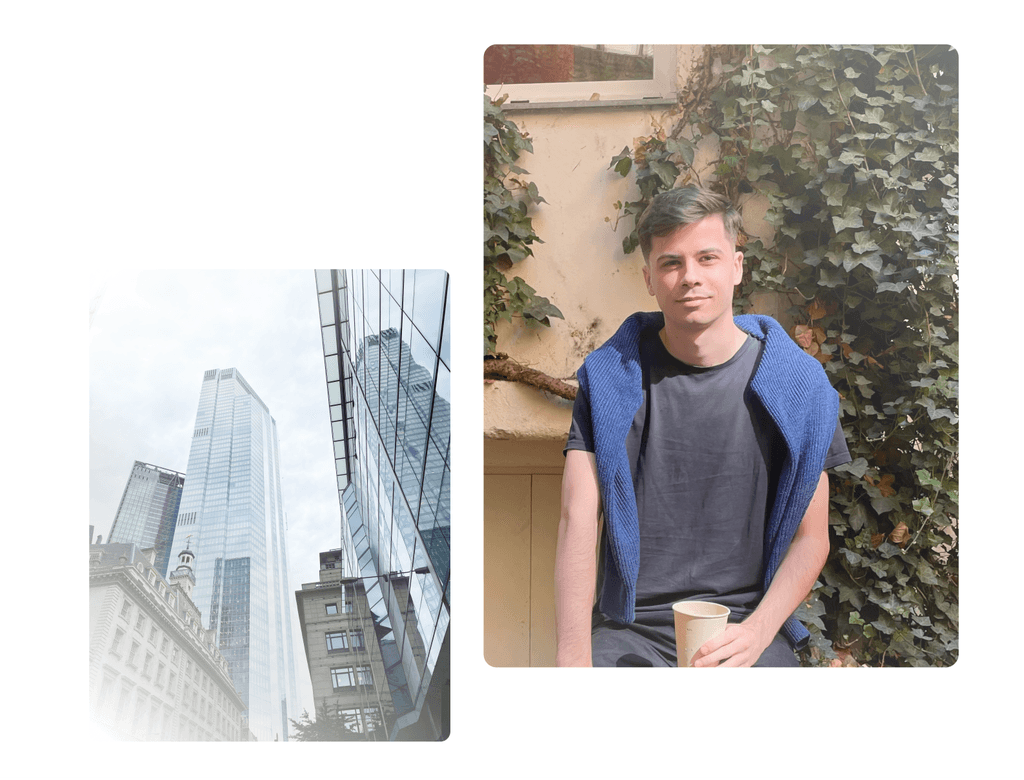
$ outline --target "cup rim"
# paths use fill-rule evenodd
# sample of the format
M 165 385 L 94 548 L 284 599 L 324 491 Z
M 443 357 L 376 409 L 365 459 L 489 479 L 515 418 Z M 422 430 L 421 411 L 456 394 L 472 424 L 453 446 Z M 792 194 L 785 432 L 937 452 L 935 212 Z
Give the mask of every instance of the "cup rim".
M 672 608 L 674 612 L 693 618 L 716 618 L 727 617 L 732 613 L 729 607 L 714 602 L 693 600 L 683 600 L 672 604 Z M 699 606 L 704 607 L 711 607 L 715 608 L 715 614 L 702 614 L 686 609 L 688 606 Z

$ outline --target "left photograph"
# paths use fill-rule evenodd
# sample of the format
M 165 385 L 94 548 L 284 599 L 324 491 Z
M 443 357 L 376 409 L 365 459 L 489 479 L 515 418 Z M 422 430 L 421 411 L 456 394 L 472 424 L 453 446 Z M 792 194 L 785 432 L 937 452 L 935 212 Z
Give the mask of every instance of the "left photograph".
M 439 741 L 449 736 L 450 510 L 450 278 L 444 270 L 331 269 L 311 271 L 124 271 L 96 277 L 89 302 L 90 391 L 89 710 L 93 738 L 124 741 Z

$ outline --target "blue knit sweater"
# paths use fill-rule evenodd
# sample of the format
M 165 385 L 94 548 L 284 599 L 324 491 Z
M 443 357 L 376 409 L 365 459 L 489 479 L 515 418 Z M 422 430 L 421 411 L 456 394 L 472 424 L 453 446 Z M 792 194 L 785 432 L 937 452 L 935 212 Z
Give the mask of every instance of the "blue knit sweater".
M 804 353 L 774 319 L 759 315 L 742 315 L 733 319 L 739 328 L 765 343 L 764 350 L 749 387 L 780 431 L 786 450 L 773 507 L 768 514 L 764 543 L 762 585 L 766 591 L 784 556 L 816 490 L 838 418 L 838 398 L 818 360 Z M 604 582 L 598 606 L 603 613 L 620 623 L 633 622 L 639 566 L 639 528 L 632 474 L 625 447 L 626 436 L 642 400 L 642 371 L 639 358 L 640 333 L 647 329 L 664 327 L 662 312 L 639 312 L 630 316 L 610 339 L 587 357 L 576 376 L 589 401 L 598 478 L 603 504 L 607 541 L 604 568 Z M 806 644 L 808 630 L 791 615 L 781 629 L 794 648 Z

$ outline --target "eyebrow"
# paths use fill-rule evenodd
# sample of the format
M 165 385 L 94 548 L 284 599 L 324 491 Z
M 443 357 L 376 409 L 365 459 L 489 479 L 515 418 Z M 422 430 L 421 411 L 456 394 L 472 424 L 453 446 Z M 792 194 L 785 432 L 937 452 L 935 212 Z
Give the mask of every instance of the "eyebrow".
M 698 256 L 710 254 L 723 254 L 722 250 L 716 247 L 709 247 L 700 250 L 694 254 Z M 660 262 L 665 259 L 679 258 L 681 255 L 677 253 L 666 253 L 659 254 L 655 262 Z

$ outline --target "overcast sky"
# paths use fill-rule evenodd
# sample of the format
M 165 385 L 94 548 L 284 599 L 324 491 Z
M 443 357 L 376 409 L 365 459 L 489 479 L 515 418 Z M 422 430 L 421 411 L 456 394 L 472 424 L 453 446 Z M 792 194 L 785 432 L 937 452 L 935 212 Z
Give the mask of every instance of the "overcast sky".
M 314 276 L 313 271 L 151 270 L 95 274 L 91 294 L 89 336 L 89 488 L 90 522 L 105 541 L 134 460 L 185 473 L 204 371 L 216 368 L 237 368 L 266 405 L 277 423 L 283 503 L 288 526 L 289 591 L 318 580 L 318 552 L 340 546 L 340 519 Z M 289 605 L 292 615 L 300 706 L 312 710 L 311 690 L 293 598 Z

